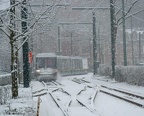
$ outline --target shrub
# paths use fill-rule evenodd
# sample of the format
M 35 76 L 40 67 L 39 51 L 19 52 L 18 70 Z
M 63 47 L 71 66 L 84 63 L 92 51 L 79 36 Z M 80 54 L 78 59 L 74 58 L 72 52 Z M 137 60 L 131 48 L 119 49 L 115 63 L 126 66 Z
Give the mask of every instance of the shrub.
M 126 82 L 132 84 L 143 86 L 144 86 L 144 67 L 142 66 L 125 66 L 117 65 L 115 68 L 115 80 L 119 82 Z M 99 70 L 99 74 L 102 76 L 111 76 L 111 66 L 105 65 L 100 65 Z

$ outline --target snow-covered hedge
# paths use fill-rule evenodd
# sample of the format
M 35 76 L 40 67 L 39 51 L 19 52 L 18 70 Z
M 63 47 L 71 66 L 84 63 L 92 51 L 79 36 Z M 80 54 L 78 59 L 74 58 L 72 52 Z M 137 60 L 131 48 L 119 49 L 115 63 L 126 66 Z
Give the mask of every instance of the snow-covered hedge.
M 0 75 L 0 86 L 2 86 L 6 85 L 11 84 L 11 74 L 6 74 L 4 75 Z
M 110 76 L 111 74 L 111 67 L 108 65 L 100 64 L 99 67 L 99 71 L 98 71 L 101 76 Z
M 11 95 L 11 86 L 9 85 L 5 86 L 0 86 L 0 103 L 1 105 L 6 104 L 7 100 L 9 100 Z
M 20 84 L 18 86 L 18 97 L 16 99 L 12 99 L 12 94 L 11 89 L 13 88 L 9 85 L 5 86 L 0 86 L 0 116 L 8 116 L 6 115 L 15 116 L 36 116 L 37 101 L 33 101 L 32 92 L 31 87 L 27 88 L 23 88 L 23 86 L 24 85 Z
M 115 69 L 115 80 L 119 82 L 126 82 L 132 84 L 143 86 L 144 86 L 144 67 L 142 66 L 116 66 Z M 99 74 L 103 76 L 111 76 L 111 66 L 105 65 L 100 65 L 99 70 Z

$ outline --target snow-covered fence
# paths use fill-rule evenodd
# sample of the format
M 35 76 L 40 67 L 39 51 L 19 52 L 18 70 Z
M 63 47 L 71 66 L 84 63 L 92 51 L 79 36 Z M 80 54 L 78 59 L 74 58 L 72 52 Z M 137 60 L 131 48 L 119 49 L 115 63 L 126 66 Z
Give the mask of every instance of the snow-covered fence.
M 6 74 L 4 75 L 0 75 L 0 86 L 2 86 L 6 85 L 11 84 L 12 80 L 11 82 L 11 74 Z
M 144 86 L 144 67 L 142 66 L 116 66 L 115 69 L 115 80 L 119 82 L 126 82 L 132 84 L 143 86 Z M 100 65 L 99 72 L 100 75 L 107 76 L 111 76 L 111 66 L 105 65 Z
M 10 99 L 11 93 L 11 86 L 9 85 L 5 86 L 0 86 L 0 103 L 1 105 L 6 104 L 6 102 Z

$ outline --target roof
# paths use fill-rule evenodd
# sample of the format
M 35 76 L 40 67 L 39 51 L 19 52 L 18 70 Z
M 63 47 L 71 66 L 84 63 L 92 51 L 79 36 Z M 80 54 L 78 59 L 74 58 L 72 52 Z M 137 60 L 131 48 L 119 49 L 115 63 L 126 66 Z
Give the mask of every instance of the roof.
M 54 53 L 38 53 L 36 56 L 36 58 L 41 57 L 56 57 L 56 54 Z
M 56 57 L 64 59 L 85 59 L 83 57 L 75 56 L 58 56 L 54 53 L 38 53 L 36 56 L 36 58 L 45 57 Z
M 82 59 L 82 57 L 76 56 L 58 56 L 58 58 L 67 59 Z

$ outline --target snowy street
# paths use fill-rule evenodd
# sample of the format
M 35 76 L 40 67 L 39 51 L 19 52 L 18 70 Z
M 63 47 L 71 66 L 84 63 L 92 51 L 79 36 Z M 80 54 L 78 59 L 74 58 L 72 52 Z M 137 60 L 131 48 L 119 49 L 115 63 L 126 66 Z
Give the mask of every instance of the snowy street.
M 53 116 L 77 116 L 81 115 L 86 116 L 135 116 L 143 116 L 144 114 L 144 99 L 143 101 L 144 93 L 144 87 L 141 87 L 129 85 L 125 83 L 119 83 L 105 77 L 93 76 L 92 74 L 88 74 L 86 75 L 61 77 L 55 82 L 39 83 L 41 82 L 32 81 L 32 87 L 33 99 L 36 103 L 38 100 L 38 96 L 40 96 L 40 102 L 39 115 L 42 116 L 48 116 L 46 115 Z M 122 92 L 124 92 L 128 92 L 135 95 L 130 95 L 128 94 Z M 130 101 L 135 101 L 135 103 L 131 102 L 131 104 Z M 116 91 L 117 90 L 122 91 L 124 91 L 120 92 Z M 142 98 L 139 98 L 134 96 L 138 96 Z M 117 96 L 121 98 L 114 97 Z M 115 89 L 115 90 L 111 90 L 113 89 L 111 88 Z M 111 94 L 106 94 L 109 93 Z

